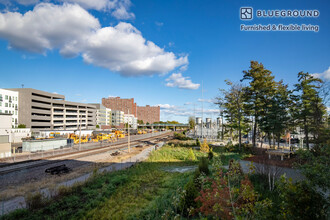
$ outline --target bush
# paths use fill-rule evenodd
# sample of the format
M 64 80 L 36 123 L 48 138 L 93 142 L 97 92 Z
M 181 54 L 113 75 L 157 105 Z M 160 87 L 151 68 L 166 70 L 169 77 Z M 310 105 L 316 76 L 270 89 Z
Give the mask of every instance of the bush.
M 227 144 L 225 147 L 225 151 L 227 152 L 244 153 L 249 154 L 253 154 L 253 149 L 252 145 L 248 144 L 241 144 L 241 149 L 239 149 L 239 144 L 231 145 L 233 144 Z
M 196 157 L 192 149 L 193 148 L 190 148 L 187 158 L 187 160 L 193 161 L 196 160 Z
M 202 157 L 199 162 L 198 169 L 200 173 L 204 173 L 205 175 L 209 175 L 210 171 L 209 170 L 208 163 L 208 159 L 206 157 Z
M 205 153 L 208 153 L 209 151 L 209 147 L 205 138 L 203 142 L 200 146 L 200 150 Z
M 211 147 L 210 150 L 208 154 L 208 159 L 211 160 L 212 160 L 214 156 L 213 150 Z
M 196 208 L 197 204 L 195 201 L 195 200 L 197 197 L 199 192 L 194 183 L 193 179 L 192 179 L 185 185 L 184 190 L 183 196 L 181 198 L 179 207 L 181 212 L 184 216 L 189 216 L 189 209 L 194 208 Z
M 321 195 L 309 185 L 304 181 L 293 184 L 293 183 L 282 176 L 277 185 L 279 194 L 282 201 L 280 205 L 280 209 L 279 218 L 294 219 L 327 219 L 327 214 L 329 207 L 329 202 L 324 199 L 322 195 Z
M 192 138 L 186 137 L 183 133 L 179 133 L 175 132 L 174 134 L 174 138 L 180 140 L 192 140 Z
M 197 137 L 196 142 L 197 147 L 198 146 L 201 146 L 201 143 Z
M 18 128 L 26 128 L 26 125 L 24 124 L 20 124 L 19 123 Z

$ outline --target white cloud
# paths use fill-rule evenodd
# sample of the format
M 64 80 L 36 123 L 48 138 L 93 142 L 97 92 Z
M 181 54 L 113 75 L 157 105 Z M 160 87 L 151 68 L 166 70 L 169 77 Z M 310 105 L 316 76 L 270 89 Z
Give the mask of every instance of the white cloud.
M 168 81 L 166 85 L 168 87 L 176 87 L 184 89 L 190 89 L 194 90 L 199 88 L 200 84 L 196 84 L 191 81 L 190 78 L 191 77 L 183 77 L 181 73 L 173 73 L 170 77 L 165 80 Z
M 204 102 L 213 103 L 216 101 L 212 99 L 200 99 L 199 97 L 198 101 L 200 102 Z
M 33 10 L 23 14 L 16 12 L 12 12 L 0 13 L 0 37 L 9 41 L 9 48 L 13 48 L 30 52 L 46 54 L 48 50 L 58 49 L 63 56 L 68 57 L 76 56 L 81 54 L 86 63 L 106 68 L 110 70 L 126 76 L 137 76 L 144 75 L 163 74 L 183 65 L 188 65 L 188 60 L 187 56 L 177 57 L 173 52 L 167 52 L 150 41 L 147 41 L 137 29 L 129 23 L 121 22 L 117 25 L 113 27 L 110 26 L 101 28 L 98 20 L 79 5 L 66 3 L 62 5 L 56 5 L 48 3 L 39 3 Z
M 155 106 L 158 106 L 162 109 L 175 109 L 176 107 L 176 106 L 168 104 L 159 104 Z
M 16 2 L 16 3 L 27 6 L 28 5 L 33 5 L 38 3 L 40 1 L 38 0 L 0 0 L 0 4 L 6 5 L 8 5 L 6 6 L 11 5 Z
M 112 14 L 111 15 L 118 19 L 124 20 L 129 19 L 134 19 L 135 17 L 134 13 L 130 12 L 129 11 L 130 8 L 132 4 L 130 0 L 57 0 L 54 2 L 59 3 L 71 3 L 80 5 L 82 7 L 87 10 L 92 9 L 101 11 L 108 11 Z M 0 4 L 2 4 L 8 6 L 14 6 L 16 2 L 18 4 L 27 6 L 28 5 L 34 5 L 40 2 L 48 3 L 51 0 L 0 0 Z
M 188 117 L 189 116 L 194 116 L 196 113 L 196 117 L 197 116 L 202 114 L 202 110 L 201 108 L 193 109 L 189 107 L 178 106 L 174 105 L 166 104 L 159 104 L 156 106 L 160 106 L 160 110 L 162 115 L 167 116 L 184 116 Z M 217 114 L 219 114 L 219 109 L 211 109 L 205 108 L 203 111 L 205 116 L 214 116 Z
M 317 78 L 321 78 L 326 80 L 330 80 L 330 67 L 322 73 L 316 73 L 312 74 L 313 76 Z
M 112 13 L 112 15 L 118 19 L 134 19 L 135 17 L 135 15 L 133 13 L 129 12 L 128 11 L 131 5 L 131 4 L 130 0 L 115 0 L 114 3 L 114 9 Z
M 75 3 L 86 9 L 104 10 L 110 8 L 114 7 L 114 3 L 108 0 L 61 0 L 59 1 L 71 3 Z
M 38 53 L 45 53 L 46 50 L 50 50 L 56 48 L 60 48 L 62 54 L 66 55 L 70 55 L 77 52 L 76 45 L 81 44 L 92 31 L 98 29 L 100 26 L 99 21 L 78 5 L 65 4 L 62 6 L 55 5 L 47 3 L 40 3 L 33 10 L 26 13 L 24 15 L 16 12 L 12 12 L 0 13 L 0 37 L 9 40 L 9 47 L 21 50 Z
M 83 56 L 85 62 L 110 69 L 112 71 L 119 72 L 124 75 L 128 76 L 149 75 L 166 73 L 180 66 L 188 63 L 187 57 L 176 57 L 175 53 L 165 51 L 150 41 L 146 41 L 138 30 L 129 23 L 120 22 L 116 27 L 108 27 L 100 29 L 88 39 L 86 47 Z

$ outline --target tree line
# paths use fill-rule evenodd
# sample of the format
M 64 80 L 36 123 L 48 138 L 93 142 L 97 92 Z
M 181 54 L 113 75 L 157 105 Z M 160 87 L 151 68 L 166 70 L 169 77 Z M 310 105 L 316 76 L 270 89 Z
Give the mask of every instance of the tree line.
M 240 82 L 234 83 L 226 79 L 226 84 L 230 87 L 226 90 L 220 88 L 220 94 L 216 99 L 216 103 L 220 109 L 222 119 L 226 121 L 225 127 L 231 139 L 235 133 L 238 137 L 239 147 L 241 150 L 242 142 L 242 135 L 252 133 L 252 145 L 256 147 L 257 138 L 267 137 L 269 145 L 279 144 L 281 138 L 285 133 L 294 131 L 299 127 L 304 133 L 304 140 L 308 150 L 312 139 L 315 145 L 319 146 L 329 141 L 329 115 L 326 108 L 329 98 L 330 89 L 329 82 L 325 82 L 320 79 L 315 77 L 307 72 L 299 72 L 297 76 L 297 83 L 289 90 L 289 85 L 284 83 L 283 80 L 275 81 L 275 77 L 271 71 L 265 68 L 263 64 L 256 61 L 251 61 L 249 69 L 243 71 L 243 76 Z M 222 138 L 225 133 L 221 133 Z

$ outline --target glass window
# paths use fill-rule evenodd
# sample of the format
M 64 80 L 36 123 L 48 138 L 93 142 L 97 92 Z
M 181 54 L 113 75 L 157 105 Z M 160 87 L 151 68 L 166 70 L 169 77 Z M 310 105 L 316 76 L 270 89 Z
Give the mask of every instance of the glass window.
M 8 103 L 5 103 L 5 107 L 8 107 Z
M 5 99 L 8 100 L 8 95 L 5 95 Z
M 2 102 L 0 102 L 0 106 L 2 106 Z
M 0 110 L 0 113 L 2 113 L 2 110 Z
M 11 103 L 9 103 L 9 107 L 11 107 Z
M 18 114 L 16 110 L 15 113 L 16 116 Z
M 5 113 L 8 113 L 8 110 L 5 110 Z

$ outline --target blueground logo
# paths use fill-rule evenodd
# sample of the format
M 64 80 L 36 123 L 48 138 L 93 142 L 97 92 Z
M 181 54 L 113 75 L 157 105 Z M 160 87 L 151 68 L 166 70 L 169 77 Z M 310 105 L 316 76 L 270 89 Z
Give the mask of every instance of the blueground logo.
M 241 7 L 240 10 L 240 19 L 243 20 L 252 20 L 253 18 L 253 8 L 251 7 Z

